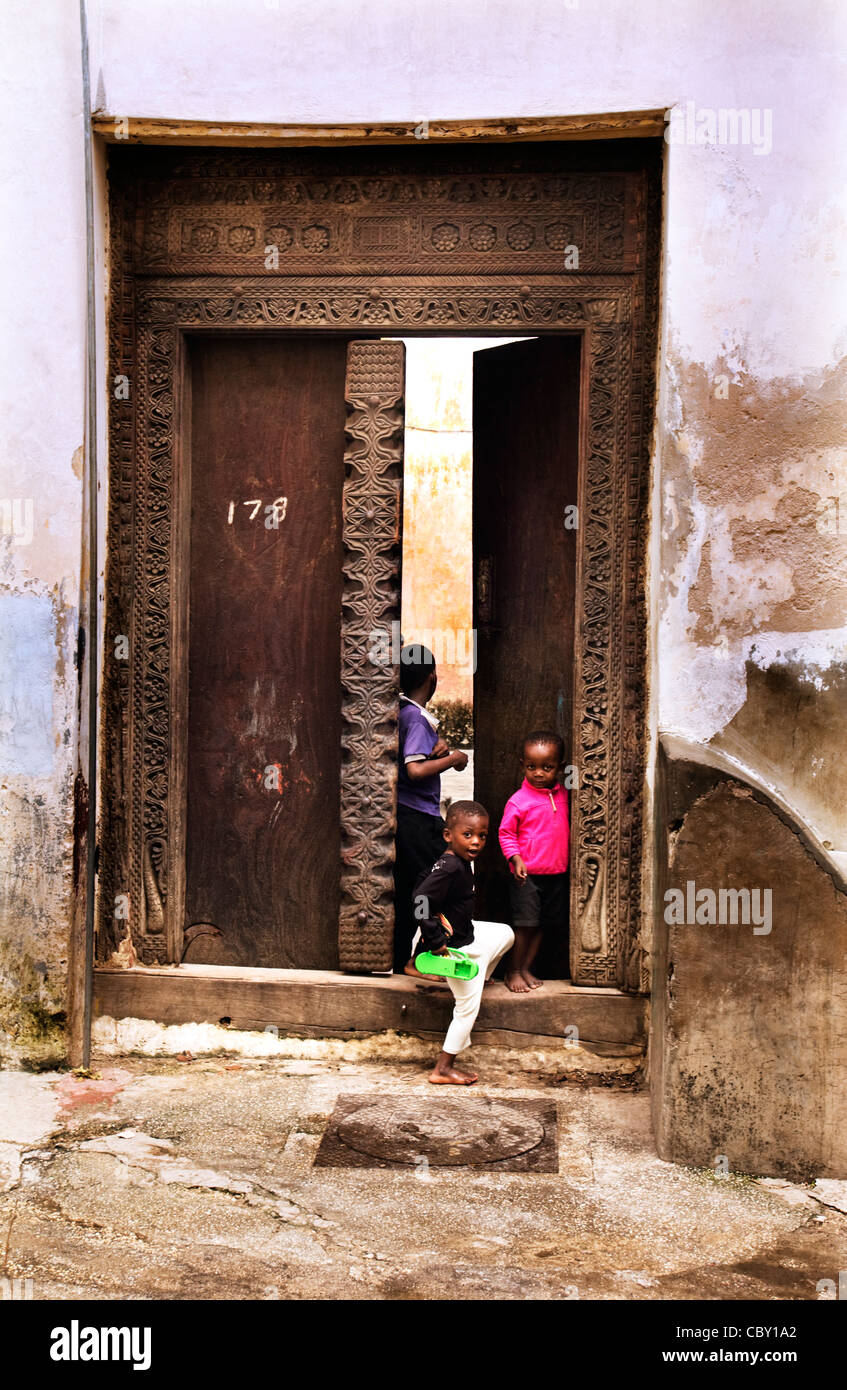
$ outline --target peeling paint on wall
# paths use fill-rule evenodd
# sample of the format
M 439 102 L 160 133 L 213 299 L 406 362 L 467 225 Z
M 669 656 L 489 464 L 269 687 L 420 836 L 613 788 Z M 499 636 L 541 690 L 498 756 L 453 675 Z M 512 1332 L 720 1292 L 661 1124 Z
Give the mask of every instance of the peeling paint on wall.
M 805 663 L 774 659 L 764 666 L 752 660 L 747 662 L 745 702 L 713 741 L 714 745 L 749 767 L 756 768 L 768 784 L 780 790 L 828 851 L 843 855 L 847 840 L 847 761 L 843 753 L 847 742 L 847 663 L 829 665 L 824 676 L 814 674 Z
M 72 646 L 77 624 L 76 613 L 63 602 L 61 585 L 51 591 L 32 581 L 24 581 L 25 587 L 0 595 L 0 905 L 0 1061 L 48 1065 L 62 1056 L 72 887 L 72 809 L 75 754 L 76 689 Z
M 721 359 L 709 372 L 700 365 L 677 366 L 667 375 L 671 400 L 661 441 L 661 481 L 663 504 L 660 601 L 660 645 L 666 656 L 660 664 L 659 726 L 705 742 L 717 740 L 748 700 L 749 670 L 790 667 L 813 691 L 824 691 L 832 678 L 841 691 L 839 670 L 847 652 L 847 468 L 845 464 L 847 362 L 799 381 L 758 382 Z M 843 700 L 829 700 L 826 729 L 817 721 L 823 767 L 847 734 L 847 711 Z M 753 767 L 763 760 L 789 797 L 798 777 L 747 740 Z M 829 827 L 847 849 L 847 823 L 839 811 Z M 795 699 L 781 713 L 788 719 Z
M 51 774 L 54 757 L 52 684 L 56 663 L 55 629 L 53 605 L 48 594 L 0 594 L 0 664 L 4 677 L 0 692 L 0 758 L 4 771 L 11 775 L 42 777 Z

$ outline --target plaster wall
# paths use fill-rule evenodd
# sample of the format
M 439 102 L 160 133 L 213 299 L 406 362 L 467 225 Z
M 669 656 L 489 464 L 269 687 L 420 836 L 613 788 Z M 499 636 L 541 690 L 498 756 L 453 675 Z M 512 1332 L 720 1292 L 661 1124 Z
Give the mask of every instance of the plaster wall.
M 669 759 L 661 749 L 657 771 L 659 812 L 669 851 L 660 867 L 660 897 L 669 907 L 657 916 L 654 938 L 655 987 L 651 1012 L 651 1098 L 657 1147 L 662 1158 L 718 1171 L 808 1179 L 813 1176 L 843 1179 L 847 1171 L 847 1030 L 847 900 L 839 877 L 800 827 L 761 790 L 713 768 L 686 761 L 679 749 Z
M 113 115 L 248 121 L 326 122 L 542 115 L 675 108 L 675 141 L 668 144 L 651 585 L 652 727 L 723 746 L 756 769 L 836 852 L 847 855 L 847 799 L 843 794 L 846 502 L 841 366 L 845 350 L 845 180 L 837 176 L 844 136 L 843 94 L 846 10 L 830 0 L 817 5 L 645 0 L 538 0 L 523 8 L 505 0 L 241 0 L 88 0 L 92 86 L 97 110 Z M 0 733 L 4 775 L 0 939 L 15 958 L 6 977 L 47 964 L 33 977 L 48 1010 L 61 1007 L 61 969 L 69 915 L 72 789 L 77 763 L 77 693 L 72 664 L 82 579 L 85 263 L 78 20 L 75 4 L 8 0 L 3 15 L 6 68 L 0 91 L 8 131 L 0 152 L 7 209 L 2 260 L 4 472 L 2 496 L 33 498 L 33 540 L 3 536 L 3 630 L 15 651 L 0 667 Z M 721 108 L 754 112 L 750 143 L 688 143 Z M 107 293 L 101 264 L 98 311 Z
M 81 586 L 87 573 L 82 539 L 85 409 L 86 258 L 79 18 L 74 5 L 32 6 L 21 0 L 3 6 L 3 70 L 0 93 L 4 137 L 0 144 L 0 179 L 4 200 L 0 234 L 0 400 L 0 498 L 4 499 L 0 545 L 0 1056 L 14 1054 L 19 1043 L 36 1050 L 51 1038 L 51 1017 L 64 1008 L 71 898 L 74 781 L 78 765 L 78 679 L 75 667 Z

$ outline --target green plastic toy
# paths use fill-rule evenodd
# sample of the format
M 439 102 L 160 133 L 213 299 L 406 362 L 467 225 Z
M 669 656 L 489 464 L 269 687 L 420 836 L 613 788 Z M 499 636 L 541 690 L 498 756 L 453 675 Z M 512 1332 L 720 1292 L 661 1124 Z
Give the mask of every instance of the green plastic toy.
M 467 980 L 473 979 L 479 972 L 479 965 L 463 952 L 456 949 L 450 949 L 447 956 L 424 951 L 415 958 L 415 966 L 421 973 Z

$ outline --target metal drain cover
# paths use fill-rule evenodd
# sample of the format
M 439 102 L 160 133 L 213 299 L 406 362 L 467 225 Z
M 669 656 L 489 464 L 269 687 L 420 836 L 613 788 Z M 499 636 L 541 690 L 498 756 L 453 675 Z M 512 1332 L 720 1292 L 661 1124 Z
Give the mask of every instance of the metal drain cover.
M 317 1166 L 382 1167 L 406 1168 L 418 1166 L 424 1157 L 431 1166 L 467 1166 L 516 1171 L 558 1171 L 555 1103 L 548 1100 L 502 1100 L 464 1093 L 427 1096 L 340 1096 L 314 1161 Z

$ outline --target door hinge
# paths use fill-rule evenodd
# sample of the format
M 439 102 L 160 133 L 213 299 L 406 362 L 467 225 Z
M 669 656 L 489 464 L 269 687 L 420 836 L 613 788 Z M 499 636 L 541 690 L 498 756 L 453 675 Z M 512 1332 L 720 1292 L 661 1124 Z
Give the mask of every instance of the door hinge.
M 483 556 L 478 559 L 477 566 L 476 598 L 477 604 L 477 620 L 480 627 L 490 627 L 494 621 L 494 561 L 492 556 Z

